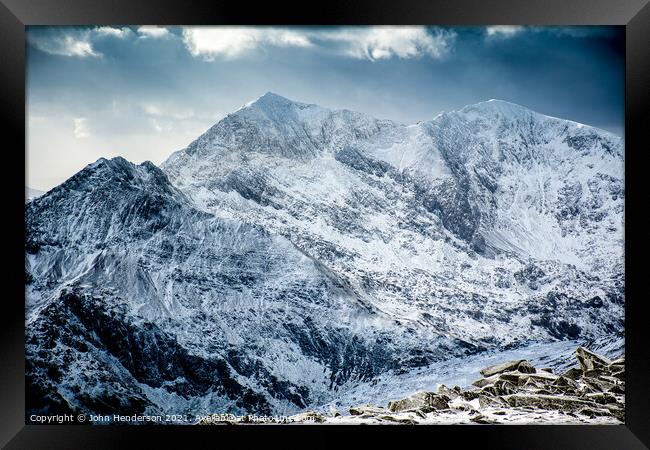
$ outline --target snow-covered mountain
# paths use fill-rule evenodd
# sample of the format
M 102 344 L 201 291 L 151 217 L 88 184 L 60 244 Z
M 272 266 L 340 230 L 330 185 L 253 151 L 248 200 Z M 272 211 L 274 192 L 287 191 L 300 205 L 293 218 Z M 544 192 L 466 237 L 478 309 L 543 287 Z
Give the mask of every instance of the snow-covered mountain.
M 397 372 L 488 350 L 515 348 L 533 342 L 602 337 L 623 332 L 624 148 L 620 138 L 592 127 L 539 114 L 518 105 L 492 100 L 440 115 L 430 121 L 408 126 L 345 110 L 330 110 L 268 93 L 224 118 L 184 149 L 175 153 L 158 168 L 147 161 L 138 167 L 121 158 L 97 161 L 43 196 L 26 204 L 27 250 L 28 410 L 168 412 L 290 412 L 333 401 L 344 391 L 388 372 Z
M 35 198 L 39 197 L 45 193 L 46 192 L 42 191 L 28 187 L 25 187 L 25 202 L 29 202 Z

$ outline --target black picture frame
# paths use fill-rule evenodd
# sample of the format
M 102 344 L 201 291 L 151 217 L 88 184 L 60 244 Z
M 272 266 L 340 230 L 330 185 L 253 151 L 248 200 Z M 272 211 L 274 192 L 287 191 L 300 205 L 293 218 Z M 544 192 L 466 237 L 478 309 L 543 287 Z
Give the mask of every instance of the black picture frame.
M 0 353 L 0 444 L 9 449 L 26 448 L 124 448 L 135 439 L 153 446 L 156 439 L 168 444 L 181 443 L 186 447 L 189 436 L 197 437 L 205 444 L 221 444 L 225 434 L 240 440 L 228 445 L 246 445 L 251 435 L 267 435 L 280 443 L 306 445 L 326 439 L 342 440 L 339 426 L 182 427 L 173 426 L 157 427 L 46 425 L 24 425 L 24 207 L 25 143 L 25 25 L 144 24 L 168 25 L 175 24 L 419 24 L 458 25 L 522 24 L 535 25 L 620 25 L 625 27 L 626 45 L 626 118 L 625 122 L 626 256 L 626 424 L 619 426 L 555 426 L 551 425 L 501 426 L 347 427 L 346 432 L 363 432 L 365 438 L 388 444 L 387 439 L 423 439 L 433 445 L 452 438 L 454 447 L 469 445 L 480 448 L 519 449 L 640 449 L 650 447 L 650 390 L 645 386 L 649 373 L 650 351 L 643 286 L 641 238 L 644 226 L 641 188 L 647 182 L 642 178 L 645 129 L 649 123 L 650 47 L 650 0 L 454 0 L 346 1 L 334 0 L 308 5 L 272 2 L 255 5 L 245 2 L 196 0 L 190 3 L 177 0 L 0 0 L 0 64 L 2 121 L 6 146 L 3 154 L 5 190 L 3 223 L 5 227 L 5 285 L 9 287 L 2 299 Z

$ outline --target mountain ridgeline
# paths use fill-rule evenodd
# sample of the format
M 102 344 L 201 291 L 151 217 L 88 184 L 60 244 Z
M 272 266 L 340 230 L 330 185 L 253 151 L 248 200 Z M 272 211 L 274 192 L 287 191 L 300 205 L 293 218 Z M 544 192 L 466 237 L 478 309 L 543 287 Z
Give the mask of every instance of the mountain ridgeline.
M 589 126 L 546 116 L 507 102 L 492 100 L 440 115 L 430 121 L 408 126 L 345 110 L 330 110 L 268 93 L 226 117 L 158 167 L 148 162 L 136 166 L 122 158 L 98 160 L 49 192 L 26 203 L 26 303 L 27 412 L 118 413 L 290 413 L 335 400 L 340 393 L 389 371 L 395 372 L 490 349 L 509 349 L 535 342 L 594 338 L 622 334 L 624 311 L 624 150 L 621 138 Z

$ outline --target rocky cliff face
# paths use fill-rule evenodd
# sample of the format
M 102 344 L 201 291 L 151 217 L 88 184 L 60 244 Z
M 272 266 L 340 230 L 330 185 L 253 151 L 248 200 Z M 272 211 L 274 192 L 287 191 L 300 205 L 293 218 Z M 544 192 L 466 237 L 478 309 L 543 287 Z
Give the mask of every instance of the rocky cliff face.
M 429 122 L 406 126 L 344 110 L 330 110 L 268 94 L 224 118 L 185 149 L 175 153 L 159 169 L 149 162 L 136 166 L 121 158 L 97 161 L 43 196 L 26 203 L 27 355 L 32 409 L 68 409 L 88 412 L 124 408 L 138 412 L 183 412 L 285 413 L 330 401 L 348 387 L 371 381 L 378 375 L 492 349 L 517 347 L 533 341 L 591 338 L 623 332 L 623 146 L 619 138 L 591 127 L 544 116 L 507 102 L 490 101 L 438 116 Z

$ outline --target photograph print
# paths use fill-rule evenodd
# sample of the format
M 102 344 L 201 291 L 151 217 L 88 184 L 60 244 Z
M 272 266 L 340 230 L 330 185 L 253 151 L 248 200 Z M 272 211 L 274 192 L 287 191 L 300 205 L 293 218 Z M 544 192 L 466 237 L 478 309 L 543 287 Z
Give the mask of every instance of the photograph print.
M 26 423 L 103 425 L 336 424 L 623 424 L 625 419 L 624 109 L 625 27 L 615 26 L 190 26 L 27 26 L 26 31 L 25 344 Z

